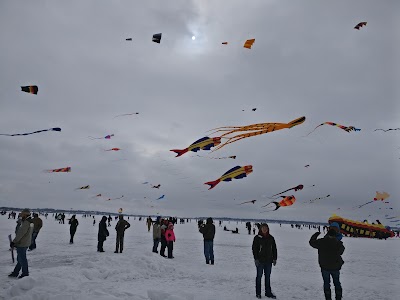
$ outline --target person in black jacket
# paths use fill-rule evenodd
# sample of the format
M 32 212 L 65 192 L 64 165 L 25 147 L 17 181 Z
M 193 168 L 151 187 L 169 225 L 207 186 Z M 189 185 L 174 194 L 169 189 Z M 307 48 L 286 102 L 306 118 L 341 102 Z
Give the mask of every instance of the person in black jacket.
M 107 236 L 109 236 L 109 233 L 107 229 L 107 223 L 106 225 L 107 217 L 105 216 L 104 215 L 99 223 L 98 238 L 98 242 L 97 251 L 100 252 L 105 252 L 103 248 L 103 244 L 106 239 Z
M 344 262 L 341 256 L 344 252 L 345 248 L 340 240 L 337 239 L 337 233 L 338 233 L 336 228 L 330 227 L 330 228 L 324 238 L 318 240 L 317 238 L 320 232 L 313 234 L 309 242 L 310 246 L 314 248 L 318 249 L 318 259 L 324 283 L 323 287 L 326 300 L 331 300 L 330 277 L 332 277 L 335 288 L 335 292 L 336 300 L 342 300 L 342 289 L 340 281 L 340 270 Z
M 214 259 L 213 242 L 215 235 L 215 225 L 213 224 L 213 220 L 210 216 L 210 218 L 207 218 L 205 226 L 204 224 L 200 225 L 199 232 L 203 234 L 204 242 L 204 253 L 206 260 L 206 264 L 212 263 L 210 264 L 214 266 Z
M 76 232 L 77 228 L 79 224 L 78 220 L 76 219 L 76 215 L 73 215 L 69 221 L 70 227 L 70 244 L 73 244 L 73 239 Z
M 261 279 L 264 272 L 265 278 L 265 295 L 266 297 L 275 299 L 277 297 L 271 292 L 270 279 L 272 265 L 276 266 L 277 256 L 277 249 L 274 237 L 269 233 L 269 228 L 267 224 L 263 223 L 260 227 L 259 233 L 254 238 L 252 248 L 255 265 L 257 269 L 256 286 L 256 297 L 261 299 Z

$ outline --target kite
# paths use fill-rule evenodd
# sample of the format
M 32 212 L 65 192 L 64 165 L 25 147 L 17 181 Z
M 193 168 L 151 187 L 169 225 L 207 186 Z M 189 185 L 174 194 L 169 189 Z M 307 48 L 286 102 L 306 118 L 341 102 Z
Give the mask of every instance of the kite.
M 160 43 L 161 41 L 162 33 L 157 33 L 159 34 L 154 34 L 152 40 L 153 42 Z
M 297 186 L 286 190 L 277 194 L 276 194 L 272 196 L 267 198 L 274 199 L 273 197 L 277 196 L 281 194 L 283 194 L 291 190 L 294 190 L 295 192 L 299 190 L 301 190 L 305 187 L 301 184 Z
M 252 111 L 256 111 L 258 109 L 256 108 L 252 108 Z M 244 111 L 246 110 L 241 110 Z
M 196 155 L 196 157 L 206 158 L 211 159 L 236 159 L 236 156 L 219 157 L 211 157 Z
M 110 198 L 105 201 L 116 200 L 120 199 L 124 197 L 124 195 L 120 196 L 122 197 L 115 198 L 111 199 L 113 198 Z
M 360 28 L 367 25 L 367 22 L 361 22 L 357 24 L 354 28 L 355 29 L 360 30 Z
M 160 184 L 153 186 L 153 185 L 150 187 L 154 188 L 159 189 L 161 185 Z
M 119 208 L 118 213 L 120 213 L 120 215 L 123 211 L 123 209 L 121 208 Z
M 160 200 L 165 198 L 165 195 L 163 195 L 158 198 L 155 200 Z
M 122 149 L 118 148 L 113 148 L 109 149 L 105 149 L 104 151 L 119 151 Z
M 61 130 L 61 128 L 56 127 L 58 128 L 53 128 L 41 130 L 28 133 L 16 134 L 0 134 L 2 136 L 23 136 L 39 133 L 49 131 L 56 131 L 60 132 Z
M 400 128 L 390 128 L 386 130 L 384 129 L 376 129 L 373 131 L 384 131 L 385 132 L 395 130 L 400 130 Z
M 223 45 L 227 45 L 229 43 L 227 42 L 222 42 Z
M 383 201 L 391 196 L 389 194 L 385 192 L 381 193 L 377 191 L 376 194 L 376 195 L 373 200 L 359 206 L 357 207 L 360 208 L 366 205 L 374 202 L 375 201 Z
M 246 201 L 239 204 L 237 205 L 247 204 L 245 203 L 249 203 L 256 204 L 254 203 L 258 200 L 249 200 L 251 201 Z
M 48 170 L 43 171 L 47 173 L 62 172 L 71 172 L 71 167 L 65 167 L 67 168 L 63 168 Z
M 203 150 L 210 150 L 212 146 L 213 148 L 221 143 L 221 138 L 219 137 L 209 138 L 211 137 L 204 137 L 196 141 L 186 148 L 181 150 L 177 149 L 169 150 L 178 154 L 177 155 L 176 157 L 178 157 L 184 154 L 189 151 L 197 152 L 198 151 L 202 149 Z
M 303 167 L 307 168 L 311 165 L 308 164 Z
M 274 201 L 267 204 L 261 207 L 267 207 L 272 204 L 273 205 L 275 206 L 271 207 L 272 210 L 272 211 L 274 211 L 280 208 L 280 207 L 289 206 L 293 205 L 295 203 L 296 199 L 293 195 L 291 196 L 279 196 L 284 199 L 280 200 L 282 201 L 276 202 Z M 271 211 L 271 210 L 267 210 L 267 211 Z
M 31 86 L 21 86 L 21 91 L 32 94 L 35 94 L 35 96 L 38 92 L 38 87 L 35 85 Z
M 112 118 L 114 118 L 125 116 L 136 115 L 140 114 L 137 112 L 135 113 L 128 113 L 115 116 Z
M 132 38 L 126 38 L 126 41 L 132 41 Z
M 325 124 L 333 126 L 336 126 L 346 131 L 346 132 L 355 131 L 361 131 L 361 129 L 356 128 L 352 126 L 348 126 L 348 127 L 338 124 L 331 122 L 325 122 L 319 125 L 306 136 L 310 135 L 313 132 L 319 127 Z
M 107 135 L 104 137 L 95 137 L 89 136 L 87 137 L 93 140 L 96 139 L 111 139 L 111 137 L 114 137 L 114 134 L 110 134 L 112 135 Z
M 141 184 L 148 184 L 150 182 L 144 182 Z
M 255 41 L 255 39 L 248 39 L 250 40 L 246 40 L 246 42 L 245 42 L 243 47 L 248 49 L 252 49 L 251 48 Z
M 283 129 L 288 128 L 288 129 L 301 124 L 307 119 L 304 116 L 297 119 L 293 120 L 288 123 L 263 123 L 255 124 L 244 126 L 229 126 L 225 127 L 215 128 L 213 133 L 221 132 L 222 131 L 227 131 L 219 137 L 222 138 L 228 139 L 226 142 L 220 145 L 211 152 L 217 151 L 226 145 L 237 141 L 246 138 L 263 134 Z M 226 136 L 236 132 L 240 132 L 241 131 L 251 131 L 253 132 L 237 134 L 231 137 L 226 137 Z
M 101 194 L 97 194 L 97 195 L 90 197 L 92 198 L 101 197 L 103 195 Z
M 304 203 L 314 203 L 315 201 L 324 199 L 330 197 L 330 195 L 328 195 L 324 197 L 319 197 L 314 199 L 303 202 Z
M 204 184 L 210 185 L 209 190 L 213 189 L 219 182 L 223 181 L 228 182 L 232 180 L 233 178 L 236 179 L 241 179 L 253 172 L 252 165 L 247 165 L 243 167 L 237 166 L 229 170 L 225 173 L 218 179 L 214 181 L 207 182 Z
M 84 186 L 74 189 L 77 190 L 90 189 L 90 185 L 86 185 L 88 186 Z

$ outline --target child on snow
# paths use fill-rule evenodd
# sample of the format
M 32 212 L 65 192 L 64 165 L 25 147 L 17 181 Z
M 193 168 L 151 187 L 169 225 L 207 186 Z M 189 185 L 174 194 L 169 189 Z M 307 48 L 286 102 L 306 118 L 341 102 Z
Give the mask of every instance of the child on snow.
M 165 232 L 165 237 L 167 244 L 168 254 L 168 258 L 172 259 L 173 258 L 173 243 L 176 241 L 174 231 L 173 232 L 174 227 L 172 223 L 170 222 L 169 221 L 168 227 Z

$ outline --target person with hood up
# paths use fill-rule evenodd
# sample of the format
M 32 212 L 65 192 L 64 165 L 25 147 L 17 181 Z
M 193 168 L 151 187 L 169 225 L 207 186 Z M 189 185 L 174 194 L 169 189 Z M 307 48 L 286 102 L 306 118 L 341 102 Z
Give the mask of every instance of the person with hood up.
M 114 253 L 118 253 L 118 249 L 119 250 L 121 254 L 123 250 L 124 236 L 124 231 L 130 227 L 130 223 L 125 220 L 124 221 L 123 215 L 119 215 L 119 220 L 116 225 L 115 228 L 117 232 L 116 241 L 116 249 Z
M 168 225 L 168 229 L 166 229 L 165 233 L 165 237 L 167 244 L 168 254 L 168 258 L 170 259 L 174 258 L 173 255 L 173 245 L 176 240 L 174 232 L 174 227 L 172 222 L 169 222 Z
M 215 235 L 215 225 L 213 224 L 213 220 L 210 216 L 206 221 L 206 224 L 204 224 L 200 225 L 199 232 L 203 234 L 204 244 L 204 255 L 206 260 L 206 264 L 212 263 L 210 264 L 214 266 L 214 259 L 213 242 Z
M 76 219 L 76 215 L 73 215 L 69 221 L 70 227 L 70 244 L 73 244 L 73 239 L 76 232 L 77 228 L 79 224 L 78 220 Z
M 257 270 L 256 283 L 256 297 L 261 299 L 261 279 L 264 272 L 265 278 L 265 295 L 266 297 L 275 299 L 277 297 L 271 292 L 270 279 L 272 265 L 276 266 L 277 256 L 277 249 L 274 237 L 269 233 L 269 228 L 267 224 L 263 223 L 260 227 L 259 232 L 254 238 L 252 248 L 255 265 Z
M 29 276 L 28 262 L 26 257 L 26 253 L 28 248 L 31 244 L 32 236 L 34 225 L 31 221 L 30 217 L 30 213 L 29 209 L 24 209 L 20 214 L 19 219 L 17 223 L 16 235 L 14 239 L 10 244 L 11 249 L 16 248 L 17 254 L 17 263 L 12 273 L 7 276 L 12 277 L 18 277 L 19 279 L 24 277 Z M 18 274 L 22 269 L 21 275 Z
M 99 223 L 98 237 L 98 241 L 97 252 L 105 252 L 103 248 L 103 244 L 106 239 L 109 235 L 109 233 L 107 229 L 107 223 L 106 225 L 107 219 L 106 215 L 105 217 L 104 215 Z
M 341 256 L 344 252 L 345 248 L 342 241 L 338 240 L 338 235 L 339 231 L 338 229 L 339 225 L 331 224 L 327 233 L 324 238 L 318 239 L 317 238 L 320 232 L 313 234 L 309 242 L 310 246 L 314 248 L 318 249 L 318 259 L 324 284 L 323 287 L 326 300 L 331 300 L 330 277 L 332 277 L 335 288 L 335 300 L 342 300 L 342 289 L 340 281 L 340 270 L 344 262 Z
M 153 225 L 153 248 L 152 252 L 157 253 L 158 253 L 158 245 L 161 239 L 161 232 L 160 217 L 158 216 L 155 223 Z

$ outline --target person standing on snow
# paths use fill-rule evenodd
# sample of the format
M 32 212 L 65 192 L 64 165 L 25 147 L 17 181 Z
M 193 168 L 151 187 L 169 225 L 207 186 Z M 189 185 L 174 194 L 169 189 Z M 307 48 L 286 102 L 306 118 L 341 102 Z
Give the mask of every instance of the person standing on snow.
M 123 219 L 123 215 L 119 215 L 119 220 L 116 225 L 115 228 L 116 232 L 117 230 L 116 243 L 116 249 L 114 253 L 118 253 L 118 249 L 119 250 L 121 254 L 123 250 L 124 236 L 124 231 L 130 227 L 130 223 Z
M 103 248 L 103 244 L 106 239 L 109 235 L 109 233 L 107 229 L 107 223 L 106 225 L 107 217 L 105 216 L 104 215 L 99 223 L 98 237 L 98 241 L 97 252 L 105 252 Z
M 73 244 L 73 239 L 76 232 L 77 228 L 79 224 L 78 220 L 76 219 L 76 215 L 73 215 L 69 221 L 70 227 L 70 244 Z
M 167 245 L 168 253 L 168 258 L 170 259 L 174 258 L 173 253 L 173 245 L 176 240 L 174 232 L 174 227 L 172 222 L 169 222 L 168 225 L 168 229 L 166 229 L 165 233 L 165 237 Z
M 31 222 L 34 226 L 32 235 L 31 244 L 28 251 L 32 251 L 32 250 L 36 249 L 36 240 L 37 236 L 43 225 L 42 219 L 41 219 L 37 213 L 34 213 L 33 216 L 35 218 L 31 219 Z
M 17 254 L 17 263 L 12 273 L 7 276 L 12 277 L 18 277 L 19 279 L 24 277 L 29 276 L 28 263 L 26 256 L 26 252 L 29 246 L 31 245 L 32 235 L 34 224 L 31 223 L 30 217 L 30 213 L 29 209 L 24 209 L 20 214 L 20 219 L 17 225 L 16 233 L 16 237 L 14 239 L 10 244 L 11 249 L 16 248 Z M 22 268 L 21 276 L 18 274 Z
M 332 277 L 335 288 L 335 300 L 342 300 L 342 289 L 340 281 L 340 270 L 344 262 L 341 256 L 344 252 L 345 248 L 342 241 L 338 240 L 338 230 L 334 223 L 329 229 L 327 234 L 322 239 L 317 239 L 320 232 L 313 234 L 309 242 L 310 246 L 314 248 L 318 249 L 318 259 L 324 284 L 323 287 L 326 300 L 331 300 L 330 277 Z
M 165 231 L 167 230 L 168 226 L 168 221 L 169 220 L 165 219 L 160 223 L 162 223 L 161 228 L 161 242 L 160 255 L 164 257 L 166 257 L 165 252 L 165 248 L 166 250 L 167 243 L 165 235 Z
M 272 265 L 276 266 L 277 256 L 277 249 L 274 237 L 269 233 L 269 228 L 267 224 L 263 223 L 260 227 L 259 233 L 254 238 L 252 248 L 253 255 L 257 271 L 256 284 L 256 297 L 261 299 L 261 279 L 264 272 L 265 278 L 265 295 L 266 297 L 275 299 L 277 297 L 271 292 L 270 279 Z
M 213 242 L 215 235 L 215 225 L 213 224 L 213 220 L 210 216 L 206 221 L 206 224 L 202 224 L 199 229 L 199 232 L 203 234 L 204 244 L 204 255 L 206 260 L 206 264 L 212 263 L 210 264 L 214 266 L 214 259 Z
M 153 221 L 152 220 L 150 216 L 149 216 L 146 221 L 146 223 L 148 228 L 148 232 L 150 232 L 151 226 Z
M 157 217 L 156 221 L 153 225 L 153 247 L 152 252 L 157 253 L 158 253 L 158 245 L 161 239 L 161 232 L 160 217 Z

